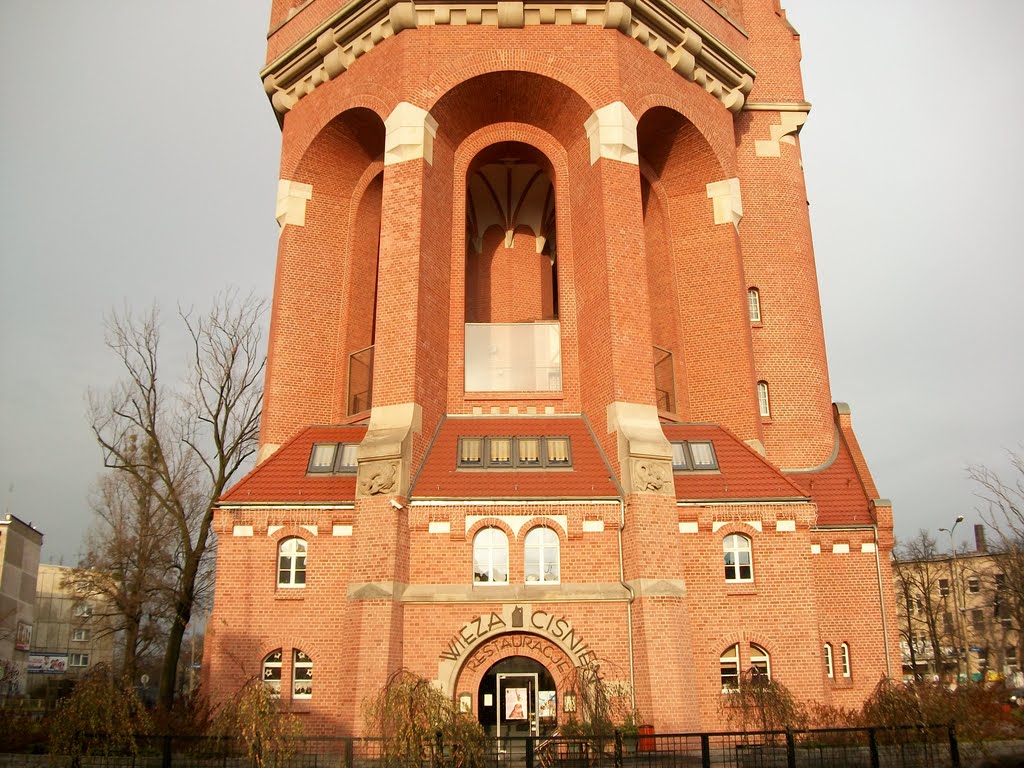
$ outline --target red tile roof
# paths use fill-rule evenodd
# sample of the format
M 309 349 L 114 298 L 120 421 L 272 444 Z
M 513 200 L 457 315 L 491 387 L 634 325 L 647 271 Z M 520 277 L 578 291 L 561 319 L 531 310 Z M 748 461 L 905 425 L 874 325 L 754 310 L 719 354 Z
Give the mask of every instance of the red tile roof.
M 440 430 L 411 492 L 413 498 L 617 498 L 619 494 L 608 467 L 586 422 L 580 417 L 501 417 L 467 418 L 452 417 L 446 420 Z M 457 468 L 458 442 L 460 436 L 569 436 L 572 464 L 571 469 L 499 471 Z
M 674 474 L 677 499 L 690 501 L 709 500 L 769 499 L 787 499 L 806 497 L 806 493 L 759 454 L 723 427 L 713 424 L 662 424 L 664 432 L 669 441 L 688 440 L 709 440 L 713 443 L 719 466 L 718 472 L 678 472 Z
M 789 474 L 790 478 L 810 495 L 818 507 L 817 524 L 823 526 L 848 525 L 869 525 L 873 523 L 869 508 L 869 499 L 857 471 L 855 463 L 845 440 L 841 440 L 835 460 L 825 469 L 815 472 Z
M 306 476 L 313 443 L 360 443 L 366 432 L 366 425 L 354 426 L 312 426 L 302 430 L 270 457 L 251 471 L 221 497 L 219 503 L 294 503 L 298 504 L 350 502 L 355 500 L 356 480 L 355 475 L 320 475 Z

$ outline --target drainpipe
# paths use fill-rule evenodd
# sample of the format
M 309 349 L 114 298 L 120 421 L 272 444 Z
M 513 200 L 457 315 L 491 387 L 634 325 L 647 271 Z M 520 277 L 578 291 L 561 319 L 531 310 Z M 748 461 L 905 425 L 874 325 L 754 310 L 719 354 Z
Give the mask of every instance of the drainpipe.
M 623 532 L 625 525 L 625 506 L 621 488 L 619 488 L 620 496 L 619 502 L 620 510 L 620 519 L 618 529 L 618 549 L 620 572 L 620 584 L 625 588 L 629 595 L 627 603 L 627 628 L 628 648 L 629 676 L 631 703 L 631 708 L 634 712 L 636 708 L 635 695 L 634 653 L 632 624 L 632 604 L 635 599 L 634 589 L 624 580 Z

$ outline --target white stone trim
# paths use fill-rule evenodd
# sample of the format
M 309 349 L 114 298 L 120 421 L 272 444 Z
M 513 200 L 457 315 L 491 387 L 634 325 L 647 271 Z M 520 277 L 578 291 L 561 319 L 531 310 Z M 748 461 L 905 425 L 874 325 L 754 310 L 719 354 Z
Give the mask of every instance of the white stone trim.
M 870 553 L 872 554 L 876 552 L 876 545 L 872 542 L 861 543 L 861 553 Z
M 849 543 L 833 543 L 832 548 L 832 554 L 850 554 L 850 547 Z
M 254 534 L 254 528 L 250 525 L 235 525 L 233 528 L 232 535 L 238 537 L 252 537 Z
M 318 535 L 318 525 L 301 525 L 300 527 L 306 530 L 315 536 Z
M 384 165 L 389 166 L 410 160 L 423 158 L 427 163 L 432 165 L 432 147 L 438 126 L 436 120 L 425 110 L 408 102 L 399 102 L 385 121 L 386 136 L 385 141 Z
M 744 525 L 745 524 L 753 528 L 759 532 L 763 532 L 763 527 L 761 521 L 754 520 L 752 521 L 744 521 Z
M 267 535 L 272 536 L 276 533 L 285 527 L 282 525 L 269 525 L 267 529 Z
M 276 219 L 280 228 L 279 233 L 283 231 L 285 225 L 305 226 L 306 201 L 312 199 L 313 187 L 309 184 L 283 179 L 279 179 L 278 186 L 276 209 Z M 260 452 L 262 456 L 265 448 L 270 446 L 263 446 Z M 270 452 L 276 450 L 277 446 L 273 446 Z
M 796 520 L 776 520 L 776 532 L 796 532 Z
M 332 536 L 347 536 L 349 537 L 353 535 L 353 525 L 342 525 L 336 524 L 332 526 Z
M 706 185 L 707 197 L 713 201 L 714 219 L 714 224 L 732 224 L 737 230 L 743 215 L 743 211 L 739 179 L 736 177 L 711 183 Z
M 679 533 L 684 534 L 694 534 L 699 533 L 699 523 L 696 521 L 684 521 L 678 523 Z
M 639 165 L 637 129 L 637 120 L 622 101 L 616 101 L 598 109 L 586 120 L 584 125 L 590 144 L 590 157 L 592 166 L 599 158 L 606 158 L 634 165 Z
M 811 554 L 816 555 L 821 554 L 821 544 L 811 544 Z
M 755 152 L 758 157 L 780 157 L 781 152 L 780 143 L 785 143 L 795 146 L 795 136 L 806 122 L 809 113 L 802 111 L 780 112 L 780 124 L 770 126 L 769 130 L 771 138 L 767 140 L 755 140 Z
M 297 102 L 323 84 L 341 75 L 359 58 L 390 37 L 405 30 L 438 25 L 519 28 L 547 25 L 565 26 L 582 25 L 614 30 L 641 43 L 683 78 L 700 86 L 734 113 L 741 111 L 753 86 L 754 70 L 750 65 L 671 0 L 614 0 L 585 2 L 562 0 L 523 2 L 516 0 L 458 0 L 453 4 L 414 3 L 407 0 L 368 0 L 360 3 L 347 3 L 266 66 L 259 74 L 275 111 L 282 115 L 294 107 Z
M 433 534 L 450 534 L 450 530 L 451 526 L 450 521 L 430 521 L 428 524 L 428 533 Z
M 582 523 L 582 529 L 584 533 L 600 533 L 604 531 L 605 527 L 603 520 L 584 520 Z

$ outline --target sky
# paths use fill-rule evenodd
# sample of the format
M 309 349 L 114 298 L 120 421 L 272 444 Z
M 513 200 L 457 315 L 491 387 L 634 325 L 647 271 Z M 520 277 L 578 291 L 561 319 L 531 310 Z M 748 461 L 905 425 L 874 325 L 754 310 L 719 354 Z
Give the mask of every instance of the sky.
M 178 307 L 204 309 L 226 286 L 271 297 L 278 229 L 274 218 L 280 132 L 260 82 L 270 2 L 176 0 L 0 0 L 0 348 L 0 510 L 33 522 L 45 535 L 42 561 L 74 564 L 91 520 L 89 494 L 103 462 L 88 425 L 88 391 L 105 392 L 120 374 L 104 342 L 103 319 L 114 309 L 159 306 L 166 324 L 163 370 L 182 369 L 187 351 L 173 324 Z M 893 499 L 897 537 L 910 537 L 923 528 L 935 533 L 965 515 L 956 537 L 967 545 L 978 503 L 965 466 L 980 463 L 1008 473 L 1007 450 L 1024 450 L 1024 348 L 1018 297 L 1024 284 L 1024 255 L 1015 229 L 1022 201 L 1024 109 L 1016 91 L 1018 29 L 1024 28 L 1024 4 L 1003 0 L 865 0 L 855 5 L 819 0 L 783 0 L 790 20 L 801 34 L 805 93 L 813 108 L 801 136 L 834 401 L 850 403 L 857 434 L 882 496 Z

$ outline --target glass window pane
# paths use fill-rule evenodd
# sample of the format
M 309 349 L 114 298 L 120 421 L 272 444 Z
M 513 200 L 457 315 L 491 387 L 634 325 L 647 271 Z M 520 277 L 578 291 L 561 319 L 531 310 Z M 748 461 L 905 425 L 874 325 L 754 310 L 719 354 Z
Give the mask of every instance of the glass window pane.
M 540 438 L 521 438 L 517 440 L 518 459 L 520 465 L 540 465 Z
M 319 471 L 328 472 L 333 469 L 335 456 L 337 445 L 332 443 L 327 444 L 314 444 L 312 454 L 309 471 Z
M 489 448 L 489 464 L 494 465 L 511 465 L 511 438 L 490 438 L 488 442 Z
M 703 468 L 714 468 L 716 464 L 713 448 L 711 442 L 694 442 L 690 441 L 689 446 L 690 452 L 694 463 L 694 467 L 698 469 Z
M 685 447 L 684 443 L 680 442 L 674 442 L 671 444 L 672 450 L 672 459 L 673 467 L 683 469 L 687 468 L 687 463 Z
M 355 469 L 357 466 L 357 462 L 358 444 L 341 444 L 336 467 L 338 470 Z
M 569 443 L 568 439 L 562 438 L 546 438 L 546 445 L 548 463 L 554 465 L 569 465 Z
M 482 452 L 481 448 L 482 444 L 482 438 L 462 438 L 460 441 L 460 456 L 459 460 L 461 465 L 481 465 L 481 460 Z

